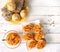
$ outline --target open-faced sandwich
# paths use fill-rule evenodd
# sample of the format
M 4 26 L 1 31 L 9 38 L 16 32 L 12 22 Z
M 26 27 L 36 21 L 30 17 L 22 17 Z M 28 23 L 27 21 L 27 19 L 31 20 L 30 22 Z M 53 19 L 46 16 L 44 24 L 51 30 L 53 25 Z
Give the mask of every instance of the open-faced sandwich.
M 27 44 L 26 44 L 28 49 L 31 49 L 35 47 L 38 49 L 40 49 L 44 48 L 45 44 L 46 46 L 46 41 L 44 37 L 45 35 L 45 33 L 43 31 L 43 25 L 40 23 L 36 24 L 32 23 L 30 23 L 24 26 L 23 27 L 22 29 L 25 34 L 23 34 L 23 40 L 27 42 Z

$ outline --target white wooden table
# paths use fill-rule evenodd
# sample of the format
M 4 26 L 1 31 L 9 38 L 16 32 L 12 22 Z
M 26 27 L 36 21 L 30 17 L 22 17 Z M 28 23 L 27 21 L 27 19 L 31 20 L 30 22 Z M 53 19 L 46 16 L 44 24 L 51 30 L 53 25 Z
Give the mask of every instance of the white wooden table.
M 47 44 L 42 50 L 33 49 L 31 50 L 27 50 L 26 48 L 26 44 L 25 43 L 20 45 L 19 47 L 15 49 L 11 49 L 7 48 L 4 44 L 5 43 L 1 41 L 2 38 L 3 40 L 3 37 L 7 31 L 11 30 L 15 30 L 19 32 L 21 30 L 19 29 L 22 24 L 24 24 L 24 23 L 17 25 L 13 25 L 5 21 L 1 16 L 0 14 L 0 51 L 1 52 L 60 52 L 60 0 L 29 0 L 29 5 L 30 9 L 28 18 L 25 22 L 33 20 L 38 20 L 39 19 L 44 26 L 44 31 L 47 33 L 45 37 L 48 43 Z M 6 1 L 4 0 L 0 0 L 0 9 L 2 7 L 4 2 Z M 1 13 L 1 12 L 0 11 L 0 13 Z M 51 23 L 52 23 L 52 24 L 51 25 Z

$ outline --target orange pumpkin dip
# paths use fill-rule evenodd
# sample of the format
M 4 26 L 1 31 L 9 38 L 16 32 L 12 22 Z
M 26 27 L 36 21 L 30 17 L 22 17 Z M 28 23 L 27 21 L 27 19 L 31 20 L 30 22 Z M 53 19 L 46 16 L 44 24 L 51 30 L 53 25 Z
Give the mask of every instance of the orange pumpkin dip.
M 11 32 L 10 34 L 9 32 L 6 38 L 7 43 L 11 45 L 16 45 L 20 42 L 20 38 L 19 34 L 15 32 Z

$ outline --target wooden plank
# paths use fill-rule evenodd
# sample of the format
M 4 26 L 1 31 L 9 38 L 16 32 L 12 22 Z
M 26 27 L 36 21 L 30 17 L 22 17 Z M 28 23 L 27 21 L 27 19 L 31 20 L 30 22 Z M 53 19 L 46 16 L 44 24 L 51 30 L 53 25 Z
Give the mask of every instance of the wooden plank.
M 56 44 L 60 44 L 60 34 L 46 34 L 45 38 L 46 38 L 47 43 Z
M 60 7 L 41 7 L 37 6 L 39 7 L 31 7 L 30 10 L 30 15 L 60 15 Z
M 60 0 L 29 0 L 30 5 L 33 6 L 60 6 Z
M 42 24 L 43 23 L 47 23 L 48 24 L 54 21 L 54 23 L 59 25 L 60 23 L 60 16 L 56 16 L 46 15 L 29 15 L 26 20 L 26 21 L 23 22 L 31 21 L 36 20 L 40 20 Z M 0 22 L 2 27 L 3 23 L 4 25 L 9 24 L 7 25 L 12 25 L 15 26 L 13 24 L 9 23 L 8 22 L 4 20 L 2 16 L 0 16 Z M 20 25 L 19 23 L 18 25 Z
M 49 43 L 54 44 L 60 44 L 60 34 L 55 34 L 57 33 L 53 34 L 52 33 L 50 34 L 45 34 L 45 38 L 48 44 L 51 44 Z M 3 33 L 0 33 L 0 42 L 2 42 L 2 40 L 4 37 L 6 33 L 7 32 Z M 22 33 L 21 36 L 23 35 Z M 24 41 L 23 40 L 23 42 L 24 42 Z
M 28 0 L 31 6 L 60 6 L 60 0 Z M 4 2 L 8 0 L 0 0 L 0 4 L 1 2 L 0 6 L 4 4 L 2 3 L 6 3 Z
M 53 25 L 48 25 L 44 24 L 44 28 L 43 31 L 44 31 L 51 34 L 53 33 L 53 34 L 57 33 L 55 34 L 60 34 L 60 25 L 52 24 Z M 4 25 L 6 26 L 2 25 L 2 28 L 0 25 L 1 29 L 0 27 L 1 30 L 0 33 L 3 33 L 10 30 L 14 30 L 21 31 L 21 28 L 23 28 L 19 25 L 14 26 L 12 25 L 6 25 L 8 26 Z
M 40 21 L 44 25 L 44 32 L 46 30 L 46 31 L 49 31 L 49 33 L 53 33 L 54 34 L 56 33 L 56 34 L 59 34 L 60 33 L 60 16 L 29 16 L 29 18 L 27 19 L 27 21 L 24 22 L 33 21 L 33 20 L 37 20 L 37 19 L 40 20 Z M 22 26 L 22 24 L 24 24 L 24 23 L 18 25 L 13 25 L 8 23 L 9 23 L 4 21 L 4 20 L 0 20 L 0 29 L 1 29 L 0 33 L 6 32 L 4 32 L 9 30 L 19 30 L 20 31 L 21 28 L 20 28 Z M 58 30 L 56 30 L 57 28 Z M 20 29 L 19 28 L 20 28 Z
M 8 52 L 6 51 L 13 52 L 20 52 L 18 51 L 24 52 L 47 52 L 45 51 L 50 52 L 60 52 L 60 44 L 47 44 L 44 48 L 39 50 L 35 48 L 29 50 L 28 48 L 27 50 L 26 44 L 22 44 L 18 47 L 15 49 L 10 49 L 5 46 L 5 45 L 0 43 L 1 44 L 0 47 L 0 51 L 3 52 Z M 24 50 L 25 51 L 23 51 L 23 50 Z

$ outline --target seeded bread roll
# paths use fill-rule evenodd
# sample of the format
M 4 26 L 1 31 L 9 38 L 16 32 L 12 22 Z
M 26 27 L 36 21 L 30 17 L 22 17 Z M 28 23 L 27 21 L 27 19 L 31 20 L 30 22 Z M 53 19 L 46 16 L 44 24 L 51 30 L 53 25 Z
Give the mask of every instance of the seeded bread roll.
M 12 12 L 6 9 L 8 8 L 4 7 L 2 9 L 2 16 L 6 19 L 4 20 L 10 21 L 12 16 L 13 12 Z
M 12 20 L 15 21 L 19 21 L 21 18 L 19 14 L 16 13 L 12 15 Z
M 25 10 L 21 10 L 20 14 L 22 18 L 26 17 L 27 15 L 27 11 Z
M 15 2 L 11 2 L 7 3 L 7 9 L 10 11 L 14 12 L 16 8 L 16 6 Z
M 18 14 L 21 10 L 23 6 L 24 0 L 17 0 L 16 5 L 16 12 L 18 12 Z

